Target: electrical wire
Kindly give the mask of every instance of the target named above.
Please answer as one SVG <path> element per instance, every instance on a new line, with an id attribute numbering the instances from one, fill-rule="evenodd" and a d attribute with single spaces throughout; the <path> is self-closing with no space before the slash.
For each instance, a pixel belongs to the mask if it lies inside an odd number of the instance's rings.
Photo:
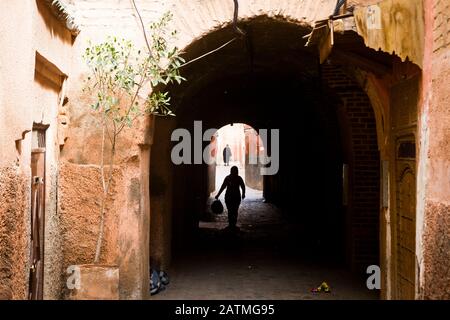
<path id="1" fill-rule="evenodd" d="M 225 43 L 219 47 L 204 54 L 189 61 L 181 65 L 180 67 L 183 67 L 190 64 L 191 63 L 201 59 L 207 56 L 220 50 L 228 45 L 237 39 L 236 37 L 232 39 Z"/>
<path id="2" fill-rule="evenodd" d="M 181 65 L 180 68 L 188 65 L 205 57 L 218 51 L 222 49 L 233 42 L 238 38 L 235 37 L 222 45 L 208 52 L 189 61 Z M 233 26 L 236 32 L 241 36 L 245 36 L 245 32 L 243 31 L 237 26 L 239 5 L 238 0 L 233 0 L 234 2 Z M 135 0 L 131 0 L 134 8 L 138 16 L 142 29 L 144 37 L 145 42 L 149 51 L 149 54 L 151 54 L 151 50 L 147 36 L 142 18 L 138 8 L 135 2 Z"/>

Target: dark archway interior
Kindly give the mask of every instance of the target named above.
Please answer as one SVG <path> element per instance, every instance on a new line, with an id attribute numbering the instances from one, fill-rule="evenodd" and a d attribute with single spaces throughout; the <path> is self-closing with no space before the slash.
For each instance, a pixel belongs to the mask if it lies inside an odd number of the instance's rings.
<path id="1" fill-rule="evenodd" d="M 184 67 L 181 73 L 189 80 L 180 86 L 173 86 L 170 91 L 177 116 L 175 119 L 157 119 L 152 157 L 151 194 L 171 201 L 171 249 L 176 263 L 177 257 L 193 250 L 201 256 L 202 250 L 212 250 L 216 252 L 244 246 L 277 251 L 303 259 L 329 265 L 345 265 L 350 253 L 348 233 L 350 217 L 347 209 L 342 205 L 342 167 L 348 157 L 343 145 L 347 137 L 342 134 L 342 124 L 337 111 L 341 101 L 321 81 L 321 69 L 316 52 L 304 47 L 303 37 L 309 30 L 293 24 L 262 17 L 249 21 L 243 22 L 241 26 L 247 33 L 246 37 L 238 39 L 219 51 Z M 200 216 L 207 210 L 208 191 L 208 165 L 167 165 L 165 170 L 155 168 L 162 162 L 170 160 L 169 149 L 162 147 L 162 142 L 174 146 L 169 142 L 172 128 L 185 128 L 193 132 L 194 121 L 202 121 L 203 130 L 220 127 L 232 123 L 245 123 L 256 129 L 280 129 L 280 168 L 276 175 L 264 177 L 264 199 L 278 209 L 284 230 L 269 225 L 261 237 L 248 237 L 235 242 L 216 233 L 206 235 L 198 228 Z M 194 43 L 186 51 L 185 57 L 187 61 L 219 46 L 236 36 L 230 26 L 210 34 Z M 152 251 L 159 252 L 164 236 L 151 240 Z M 157 228 L 158 221 L 152 219 L 152 228 Z M 152 216 L 157 214 L 152 203 Z"/>
<path id="2" fill-rule="evenodd" d="M 216 128 L 229 123 L 245 121 L 257 129 L 280 129 L 280 168 L 277 176 L 265 176 L 265 199 L 283 208 L 283 213 L 289 218 L 305 224 L 305 231 L 316 233 L 318 238 L 322 233 L 333 239 L 330 244 L 342 243 L 342 234 L 336 234 L 336 230 L 342 233 L 343 228 L 336 228 L 336 223 L 341 223 L 344 219 L 341 203 L 341 181 L 342 159 L 338 123 L 330 102 L 321 97 L 320 87 L 296 78 L 278 74 L 265 74 L 249 80 L 236 77 L 214 83 L 190 101 L 188 105 L 178 115 L 178 126 L 192 130 L 194 121 L 201 120 L 204 129 Z M 183 165 L 177 168 L 175 177 L 177 189 L 186 199 L 180 203 L 180 211 L 184 211 L 189 206 L 195 212 L 206 210 L 200 205 L 206 202 L 206 166 L 198 165 Z M 197 181 L 198 190 L 192 190 L 192 181 Z M 191 215 L 192 224 L 196 224 L 197 215 Z M 182 183 L 186 183 L 186 188 L 179 188 Z M 173 234 L 183 234 L 182 230 Z M 194 202 L 200 198 L 200 204 Z"/>

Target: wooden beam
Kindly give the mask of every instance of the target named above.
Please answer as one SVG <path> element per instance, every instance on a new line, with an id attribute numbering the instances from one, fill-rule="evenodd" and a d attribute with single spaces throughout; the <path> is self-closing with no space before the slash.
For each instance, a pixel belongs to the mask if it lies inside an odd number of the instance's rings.
<path id="1" fill-rule="evenodd" d="M 54 64 L 48 60 L 36 50 L 35 57 L 35 73 L 43 77 L 55 85 L 60 89 L 64 81 L 68 76 L 62 71 Z"/>
<path id="2" fill-rule="evenodd" d="M 334 44 L 334 37 L 333 22 L 329 19 L 326 30 L 324 35 L 320 38 L 318 46 L 319 53 L 320 63 L 322 63 L 327 59 L 331 52 Z"/>

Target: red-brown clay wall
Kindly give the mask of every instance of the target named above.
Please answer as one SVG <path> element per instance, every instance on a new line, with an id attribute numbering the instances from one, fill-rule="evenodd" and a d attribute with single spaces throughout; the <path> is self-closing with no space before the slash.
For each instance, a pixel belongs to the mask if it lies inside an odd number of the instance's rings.
<path id="1" fill-rule="evenodd" d="M 260 149 L 262 146 L 262 141 L 257 133 L 254 129 L 246 125 L 245 138 L 245 182 L 248 187 L 258 190 L 263 190 L 263 177 L 261 174 L 261 167 L 259 159 L 257 164 L 250 164 L 250 157 L 260 157 Z M 256 146 L 256 150 L 253 149 L 253 146 Z M 256 160 L 252 160 L 253 162 Z"/>
<path id="2" fill-rule="evenodd" d="M 2 49 L 0 56 L 0 63 L 3 76 L 0 80 L 0 207 L 0 298 L 28 299 L 28 279 L 30 267 L 30 243 L 31 199 L 31 171 L 30 166 L 33 122 L 49 126 L 46 132 L 45 220 L 44 255 L 44 298 L 53 299 L 60 297 L 62 272 L 59 218 L 56 211 L 57 201 L 56 187 L 57 183 L 59 150 L 58 137 L 58 98 L 61 88 L 60 84 L 52 80 L 63 78 L 62 74 L 69 75 L 72 49 L 72 35 L 52 13 L 43 0 L 1 1 L 0 6 L 0 45 Z"/>
<path id="3" fill-rule="evenodd" d="M 450 271 L 449 267 L 450 255 L 450 107 L 449 85 L 450 81 L 450 30 L 448 21 L 450 17 L 450 2 L 442 0 L 429 0 L 425 2 L 427 15 L 426 20 L 426 43 L 424 79 L 422 122 L 422 139 L 426 139 L 426 158 L 421 160 L 426 162 L 424 214 L 424 232 L 422 242 L 423 248 L 422 297 L 426 299 L 450 299 Z"/>
<path id="4" fill-rule="evenodd" d="M 29 226 L 28 228 L 27 204 L 29 200 L 29 194 L 30 190 L 28 177 L 20 172 L 19 168 L 1 168 L 0 173 L 0 249 L 0 300 L 5 299 L 23 299 L 27 296 L 28 286 L 28 275 L 26 266 L 28 263 L 28 257 L 23 253 L 27 252 L 28 244 Z"/>

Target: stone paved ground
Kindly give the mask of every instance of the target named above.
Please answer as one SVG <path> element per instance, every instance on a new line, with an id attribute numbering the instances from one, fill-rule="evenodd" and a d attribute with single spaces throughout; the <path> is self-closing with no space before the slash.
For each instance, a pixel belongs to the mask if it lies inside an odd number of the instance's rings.
<path id="1" fill-rule="evenodd" d="M 166 290 L 152 297 L 152 299 L 377 299 L 377 293 L 366 290 L 364 279 L 355 278 L 341 266 L 326 259 L 315 257 L 313 248 L 308 245 L 298 245 L 302 240 L 300 227 L 294 223 L 283 220 L 278 209 L 272 205 L 264 203 L 260 192 L 249 190 L 249 198 L 243 201 L 239 213 L 238 223 L 240 231 L 234 234 L 223 230 L 227 224 L 226 213 L 216 216 L 211 222 L 201 222 L 197 241 L 192 248 L 176 255 L 172 267 L 168 270 L 171 282 Z M 310 290 L 318 285 L 325 280 L 331 287 L 332 293 L 313 294 Z"/>

